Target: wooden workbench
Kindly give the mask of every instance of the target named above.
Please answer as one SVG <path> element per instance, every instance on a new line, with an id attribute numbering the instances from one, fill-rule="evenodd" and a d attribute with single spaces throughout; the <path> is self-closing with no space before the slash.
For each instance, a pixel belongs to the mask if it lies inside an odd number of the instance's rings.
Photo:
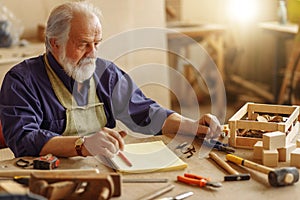
<path id="1" fill-rule="evenodd" d="M 7 48 L 0 48 L 0 87 L 1 85 L 4 77 L 8 70 L 14 66 L 16 64 L 28 58 L 37 56 L 45 52 L 45 44 L 37 41 L 32 41 L 27 44 L 23 46 L 14 46 Z"/>
<path id="2" fill-rule="evenodd" d="M 251 179 L 247 181 L 223 182 L 224 175 L 228 174 L 210 159 L 203 157 L 205 148 L 201 150 L 202 154 L 201 158 L 198 157 L 200 150 L 198 139 L 193 141 L 196 148 L 196 153 L 190 158 L 181 158 L 188 163 L 188 167 L 184 170 L 165 172 L 157 172 L 141 174 L 124 174 L 122 178 L 167 178 L 169 183 L 122 183 L 122 196 L 112 199 L 117 200 L 132 200 L 139 199 L 146 194 L 150 194 L 169 184 L 174 184 L 175 188 L 171 191 L 161 196 L 163 197 L 177 195 L 177 194 L 188 191 L 193 191 L 195 194 L 187 199 L 194 200 L 202 199 L 211 200 L 220 199 L 224 200 L 241 199 L 245 200 L 262 199 L 266 200 L 270 199 L 275 200 L 280 200 L 284 199 L 295 200 L 300 198 L 300 184 L 299 182 L 293 185 L 279 188 L 273 188 L 268 184 L 267 175 L 245 168 L 231 164 L 235 169 L 242 173 L 248 171 L 251 175 Z M 60 169 L 97 168 L 102 172 L 112 172 L 112 170 L 98 162 L 95 158 L 91 157 L 82 158 L 80 157 L 72 157 L 74 158 L 61 159 Z M 206 177 L 210 177 L 212 181 L 221 181 L 223 185 L 222 187 L 217 189 L 205 188 L 201 188 L 180 183 L 176 181 L 178 175 L 182 175 L 187 172 L 200 175 Z M 162 140 L 172 149 L 176 146 L 176 144 L 191 140 L 191 138 L 179 136 L 174 139 L 171 136 L 166 135 L 162 136 L 150 137 L 145 139 L 127 138 L 127 143 L 132 142 L 136 142 Z M 19 169 L 14 164 L 16 159 L 9 160 L 0 162 L 0 170 Z M 238 149 L 236 151 L 236 155 L 252 160 L 252 150 Z M 226 154 L 216 151 L 217 154 L 224 158 Z M 279 166 L 289 166 L 289 163 L 285 163 L 281 162 Z"/>

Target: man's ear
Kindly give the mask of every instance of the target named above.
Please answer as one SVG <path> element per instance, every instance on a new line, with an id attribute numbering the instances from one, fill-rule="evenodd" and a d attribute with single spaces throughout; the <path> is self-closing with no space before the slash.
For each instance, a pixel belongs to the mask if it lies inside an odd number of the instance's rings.
<path id="1" fill-rule="evenodd" d="M 54 56 L 59 54 L 60 50 L 59 48 L 61 47 L 57 44 L 57 40 L 53 38 L 51 40 L 50 38 L 50 43 L 52 50 L 52 52 Z"/>
<path id="2" fill-rule="evenodd" d="M 57 43 L 55 38 L 51 38 L 50 40 L 50 44 L 53 50 L 57 50 L 59 47 L 59 45 Z"/>

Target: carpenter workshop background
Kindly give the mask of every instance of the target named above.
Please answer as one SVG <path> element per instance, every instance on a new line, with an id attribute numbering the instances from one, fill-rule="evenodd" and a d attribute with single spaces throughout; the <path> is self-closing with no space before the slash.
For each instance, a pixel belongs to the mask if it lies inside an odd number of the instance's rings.
<path id="1" fill-rule="evenodd" d="M 261 27 L 261 23 L 279 22 L 278 12 L 279 8 L 279 1 L 269 0 L 260 1 L 256 0 L 225 0 L 154 0 L 150 1 L 144 0 L 97 0 L 92 2 L 102 10 L 103 16 L 104 39 L 135 28 L 150 27 L 186 28 L 206 24 L 217 24 L 224 25 L 225 29 L 222 33 L 223 39 L 223 59 L 222 63 L 224 84 L 226 89 L 226 98 L 228 106 L 226 116 L 226 120 L 246 102 L 277 103 L 280 88 L 284 73 L 293 44 L 294 37 L 298 31 L 295 27 L 295 33 L 283 40 L 278 48 L 276 33 L 268 32 Z M 23 28 L 19 39 L 29 41 L 28 50 L 33 41 L 42 41 L 40 29 L 44 26 L 48 15 L 51 9 L 63 1 L 59 0 L 26 0 L 22 1 L 14 0 L 1 0 L 0 4 L 13 14 L 17 22 Z M 195 105 L 189 102 L 187 91 L 184 88 L 174 96 L 168 87 L 157 84 L 145 84 L 142 88 L 149 96 L 154 98 L 163 105 L 180 111 L 180 106 L 193 110 Z M 170 65 L 167 51 L 163 52 L 154 51 L 150 53 L 146 51 L 138 51 L 115 60 L 126 72 L 144 64 L 157 63 L 164 65 Z M 0 65 L 0 80 L 2 81 L 5 72 L 14 64 L 30 54 L 25 48 L 20 47 L 13 50 L 1 48 Z M 192 76 L 196 73 L 185 73 L 186 79 L 190 81 L 196 80 L 197 84 L 191 84 L 196 94 L 200 107 L 205 111 L 210 108 L 210 98 L 204 83 Z M 288 19 L 286 23 L 297 26 L 297 21 L 293 15 L 298 15 L 294 10 L 299 8 L 299 2 L 290 0 L 286 3 L 288 17 L 293 16 L 293 23 Z M 163 67 L 156 78 L 167 80 L 170 88 L 175 83 Z M 167 35 L 162 35 L 154 39 L 160 41 L 162 48 L 167 49 Z M 201 44 L 214 59 L 214 52 L 203 40 Z M 191 57 L 198 57 L 192 46 L 187 48 Z M 176 66 L 171 66 L 183 70 L 186 65 L 179 62 Z M 290 103 L 288 96 L 284 103 Z M 274 70 L 275 62 L 278 69 Z M 215 62 L 217 65 L 221 62 Z M 2 14 L 1 18 L 5 19 Z"/>

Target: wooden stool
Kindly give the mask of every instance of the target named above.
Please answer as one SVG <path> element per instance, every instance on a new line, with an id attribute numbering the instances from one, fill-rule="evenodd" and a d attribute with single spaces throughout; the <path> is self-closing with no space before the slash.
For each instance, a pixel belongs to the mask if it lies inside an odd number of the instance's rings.
<path id="1" fill-rule="evenodd" d="M 300 30 L 298 30 L 298 32 L 296 36 L 291 54 L 288 64 L 285 70 L 283 79 L 278 99 L 278 104 L 282 104 L 285 103 L 286 97 L 288 91 L 288 103 L 294 104 L 296 100 L 295 95 L 297 91 L 296 90 L 297 82 L 299 78 L 300 81 Z"/>

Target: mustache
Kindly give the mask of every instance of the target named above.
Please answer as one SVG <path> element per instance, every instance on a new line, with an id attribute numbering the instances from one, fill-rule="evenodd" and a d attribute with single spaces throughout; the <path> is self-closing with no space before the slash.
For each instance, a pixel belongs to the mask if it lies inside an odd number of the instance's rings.
<path id="1" fill-rule="evenodd" d="M 83 66 L 93 64 L 95 64 L 96 60 L 96 58 L 84 58 L 80 60 L 78 64 L 78 66 Z"/>

